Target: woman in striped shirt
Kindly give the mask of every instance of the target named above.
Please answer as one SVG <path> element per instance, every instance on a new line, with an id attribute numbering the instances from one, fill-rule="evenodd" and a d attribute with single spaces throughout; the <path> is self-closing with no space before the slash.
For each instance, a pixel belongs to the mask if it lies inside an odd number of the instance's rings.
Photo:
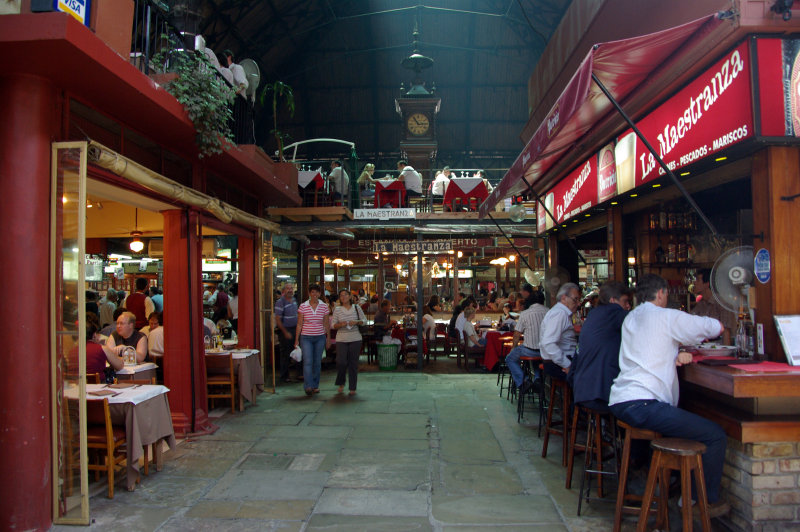
<path id="1" fill-rule="evenodd" d="M 303 371 L 305 392 L 309 397 L 313 393 L 319 393 L 319 387 L 322 355 L 325 348 L 329 347 L 330 343 L 329 335 L 330 327 L 330 310 L 328 305 L 320 299 L 321 290 L 318 284 L 311 284 L 309 288 L 309 299 L 300 305 L 298 309 L 298 320 L 296 332 L 295 348 L 300 344 L 303 355 Z"/>

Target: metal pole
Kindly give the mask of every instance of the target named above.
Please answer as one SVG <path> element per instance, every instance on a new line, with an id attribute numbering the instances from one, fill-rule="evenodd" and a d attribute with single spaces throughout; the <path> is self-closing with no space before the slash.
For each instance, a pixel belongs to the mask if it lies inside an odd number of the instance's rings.
<path id="1" fill-rule="evenodd" d="M 709 220 L 680 182 L 677 177 L 667 165 L 631 119 L 625 112 L 613 96 L 597 77 L 593 72 L 592 74 L 593 80 L 632 129 L 648 150 L 654 157 L 660 166 L 685 198 L 690 205 L 710 230 L 714 238 L 718 238 L 717 232 L 711 221 Z"/>
<path id="2" fill-rule="evenodd" d="M 421 251 L 417 251 L 417 264 L 416 268 L 417 278 L 417 351 L 418 362 L 417 367 L 420 372 L 423 368 L 423 344 L 425 340 L 424 336 L 423 321 L 423 255 Z M 417 242 L 422 242 L 422 233 L 417 233 Z"/>

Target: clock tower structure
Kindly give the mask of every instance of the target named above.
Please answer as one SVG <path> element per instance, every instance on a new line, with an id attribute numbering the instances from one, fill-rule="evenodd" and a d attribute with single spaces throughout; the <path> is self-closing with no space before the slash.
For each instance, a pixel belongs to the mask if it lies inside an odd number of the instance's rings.
<path id="1" fill-rule="evenodd" d="M 435 95 L 435 86 L 428 90 L 421 78 L 421 71 L 432 66 L 433 60 L 420 54 L 417 48 L 419 32 L 415 30 L 413 34 L 414 40 L 414 52 L 402 61 L 402 66 L 415 72 L 415 79 L 407 91 L 401 86 L 401 96 L 395 100 L 395 109 L 401 118 L 402 135 L 400 145 L 400 150 L 411 166 L 418 170 L 423 177 L 430 181 L 430 170 L 434 167 L 438 149 L 438 143 L 436 135 L 436 118 L 440 109 L 441 99 Z"/>

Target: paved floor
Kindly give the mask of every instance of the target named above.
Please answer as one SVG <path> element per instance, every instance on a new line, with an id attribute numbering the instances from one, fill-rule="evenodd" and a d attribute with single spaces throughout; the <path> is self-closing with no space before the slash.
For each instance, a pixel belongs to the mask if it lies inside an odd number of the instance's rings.
<path id="1" fill-rule="evenodd" d="M 505 532 L 524 530 L 609 530 L 612 523 L 613 503 L 597 502 L 584 507 L 581 518 L 576 517 L 577 483 L 571 491 L 564 488 L 565 472 L 560 463 L 560 438 L 554 438 L 548 458 L 541 458 L 541 442 L 536 433 L 537 416 L 531 411 L 522 425 L 517 423 L 515 406 L 498 396 L 495 374 L 424 374 L 408 372 L 361 372 L 356 396 L 337 395 L 332 371 L 323 372 L 320 394 L 308 399 L 303 393 L 301 384 L 280 385 L 276 394 L 265 393 L 242 413 L 226 414 L 214 421 L 220 428 L 215 434 L 185 441 L 166 454 L 163 472 L 151 473 L 132 494 L 120 488 L 112 501 L 101 494 L 90 499 L 93 528 L 108 530 L 160 530 L 398 531 L 402 530 L 469 531 L 500 529 Z"/>

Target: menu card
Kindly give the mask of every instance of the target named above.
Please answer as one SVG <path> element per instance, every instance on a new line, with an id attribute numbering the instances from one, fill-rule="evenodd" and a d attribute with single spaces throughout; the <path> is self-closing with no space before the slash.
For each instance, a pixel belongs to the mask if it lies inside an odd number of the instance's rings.
<path id="1" fill-rule="evenodd" d="M 779 316 L 775 315 L 774 318 L 781 342 L 789 364 L 793 366 L 800 366 L 800 315 L 789 315 Z"/>

